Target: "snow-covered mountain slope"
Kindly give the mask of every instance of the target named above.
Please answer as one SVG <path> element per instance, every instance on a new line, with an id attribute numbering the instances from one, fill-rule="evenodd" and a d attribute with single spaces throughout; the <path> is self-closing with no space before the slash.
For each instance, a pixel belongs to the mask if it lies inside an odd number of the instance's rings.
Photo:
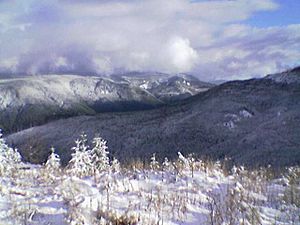
<path id="1" fill-rule="evenodd" d="M 214 86 L 215 85 L 205 82 L 203 82 L 191 75 L 185 74 L 179 74 L 173 75 L 161 73 L 133 72 L 130 73 L 115 75 L 111 77 L 126 81 L 142 88 L 148 91 L 161 100 L 166 102 L 180 100 L 194 95 L 201 92 L 205 91 Z"/>
<path id="2" fill-rule="evenodd" d="M 61 75 L 50 75 L 48 76 L 37 76 L 4 80 L 0 80 L 0 107 L 2 110 L 9 107 L 16 107 L 23 106 L 27 104 L 40 104 L 60 106 L 62 108 L 69 108 L 72 103 L 84 102 L 92 104 L 98 101 L 109 102 L 119 101 L 123 100 L 149 103 L 153 104 L 158 103 L 156 99 L 148 93 L 142 90 L 132 86 L 128 83 L 119 83 L 107 78 L 74 76 L 68 75 L 63 76 Z"/>
<path id="3" fill-rule="evenodd" d="M 269 75 L 266 76 L 265 79 L 270 79 L 276 81 L 274 82 L 282 83 L 286 83 L 291 84 L 295 83 L 300 84 L 300 67 L 296 67 L 296 68 L 289 70 L 285 72 Z"/>
<path id="4" fill-rule="evenodd" d="M 170 90 L 165 92 L 171 97 L 160 99 L 156 91 L 153 91 L 145 87 L 145 83 L 149 82 L 155 83 L 157 87 L 165 84 L 160 80 L 169 78 L 163 78 L 164 74 L 155 77 L 149 75 L 149 78 L 144 74 L 144 78 L 129 76 L 95 77 L 87 76 L 65 75 L 52 75 L 25 77 L 0 80 L 0 126 L 7 132 L 11 132 L 23 129 L 35 125 L 42 124 L 49 120 L 76 115 L 89 115 L 106 111 L 123 111 L 154 108 L 167 103 L 171 101 L 175 95 L 181 98 L 193 95 L 203 90 L 198 88 L 196 80 L 188 86 L 192 89 L 187 92 L 185 88 L 178 88 L 179 84 L 176 87 L 176 92 Z M 141 78 L 144 83 L 139 83 Z M 182 80 L 182 84 L 187 81 Z M 165 76 L 170 77 L 170 75 Z"/>
<path id="5" fill-rule="evenodd" d="M 96 133 L 100 133 L 108 142 L 111 147 L 113 154 L 123 161 L 127 161 L 136 158 L 149 158 L 152 153 L 157 152 L 158 157 L 168 156 L 170 158 L 174 157 L 179 150 L 186 154 L 191 153 L 221 159 L 228 155 L 234 162 L 251 166 L 265 166 L 269 164 L 280 167 L 291 165 L 298 165 L 300 161 L 300 98 L 299 85 L 289 84 L 282 85 L 269 79 L 253 79 L 251 80 L 230 82 L 217 86 L 197 95 L 170 106 L 148 111 L 113 113 L 105 113 L 94 116 L 84 116 L 61 120 L 13 134 L 8 137 L 9 142 L 18 147 L 26 160 L 33 162 L 44 162 L 50 146 L 55 145 L 65 163 L 69 160 L 74 139 L 83 131 L 87 132 L 90 137 Z"/>

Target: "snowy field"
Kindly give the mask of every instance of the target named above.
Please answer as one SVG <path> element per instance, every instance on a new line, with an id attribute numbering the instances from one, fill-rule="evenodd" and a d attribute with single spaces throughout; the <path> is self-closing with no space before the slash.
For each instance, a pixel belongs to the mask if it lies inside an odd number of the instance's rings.
<path id="1" fill-rule="evenodd" d="M 94 146 L 90 151 L 83 138 L 77 141 L 72 160 L 66 168 L 60 168 L 59 157 L 53 150 L 46 164 L 42 166 L 21 163 L 18 153 L 6 145 L 4 141 L 0 138 L 0 224 L 7 225 L 11 224 L 42 225 L 74 224 L 72 225 L 88 224 L 92 225 L 97 224 L 156 224 L 215 225 L 256 224 L 285 225 L 300 224 L 300 168 L 290 168 L 280 177 L 274 177 L 270 169 L 263 169 L 255 171 L 248 171 L 241 167 L 225 168 L 224 164 L 216 162 L 205 162 L 178 154 L 178 160 L 173 162 L 166 160 L 162 163 L 157 162 L 154 155 L 149 161 L 149 166 L 138 162 L 128 165 L 121 166 L 116 159 L 109 161 L 107 148 L 104 140 L 100 138 L 94 138 Z"/>

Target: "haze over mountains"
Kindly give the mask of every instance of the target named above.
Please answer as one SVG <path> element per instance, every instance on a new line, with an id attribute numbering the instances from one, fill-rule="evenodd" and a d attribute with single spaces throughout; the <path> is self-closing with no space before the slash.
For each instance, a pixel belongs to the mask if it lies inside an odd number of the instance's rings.
<path id="1" fill-rule="evenodd" d="M 161 158 L 166 156 L 170 158 L 175 157 L 178 151 L 219 159 L 230 157 L 235 163 L 250 166 L 265 166 L 269 164 L 278 167 L 289 165 L 295 165 L 300 163 L 300 71 L 298 67 L 287 72 L 271 75 L 261 79 L 254 79 L 242 81 L 232 81 L 213 87 L 209 85 L 203 87 L 201 82 L 193 88 L 191 81 L 183 77 L 169 78 L 164 81 L 157 82 L 157 79 L 150 78 L 145 82 L 142 76 L 138 78 L 123 76 L 118 77 L 118 84 L 131 85 L 139 88 L 141 94 L 126 95 L 134 96 L 138 103 L 153 107 L 173 100 L 173 96 L 180 97 L 200 92 L 194 96 L 160 108 L 151 110 L 131 112 L 113 112 L 73 117 L 66 119 L 62 119 L 15 133 L 6 138 L 13 145 L 19 148 L 25 160 L 37 163 L 44 162 L 49 152 L 49 147 L 53 145 L 61 156 L 65 164 L 69 159 L 74 141 L 83 130 L 91 138 L 98 133 L 106 139 L 111 152 L 124 162 L 139 158 L 148 160 L 151 154 L 155 152 Z M 171 94 L 167 95 L 163 91 L 167 91 Z M 210 88 L 206 91 L 202 92 L 199 91 Z M 85 78 L 93 80 L 97 78 Z"/>

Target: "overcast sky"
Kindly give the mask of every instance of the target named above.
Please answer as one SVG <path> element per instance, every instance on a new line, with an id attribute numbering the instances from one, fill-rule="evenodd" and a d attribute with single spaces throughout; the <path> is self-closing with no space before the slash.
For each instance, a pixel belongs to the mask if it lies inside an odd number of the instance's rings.
<path id="1" fill-rule="evenodd" d="M 191 73 L 204 80 L 223 79 L 242 79 L 261 76 L 300 65 L 300 0 L 215 0 L 199 1 L 177 0 L 37 0 L 0 0 L 0 73 L 27 74 L 67 73 L 102 74 L 109 74 L 122 71 L 157 71 L 169 73 Z"/>

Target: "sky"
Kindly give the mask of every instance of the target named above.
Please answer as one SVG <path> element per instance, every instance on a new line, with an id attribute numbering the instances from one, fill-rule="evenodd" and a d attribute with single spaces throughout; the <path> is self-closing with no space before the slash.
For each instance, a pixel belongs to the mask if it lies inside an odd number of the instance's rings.
<path id="1" fill-rule="evenodd" d="M 0 0 L 0 74 L 26 74 L 31 75 L 42 74 L 65 73 L 95 75 L 110 74 L 129 71 L 155 71 L 167 73 L 190 73 L 203 80 L 215 80 L 246 79 L 286 70 L 300 65 L 300 0 L 200 0 L 196 1 L 184 0 L 74 0 Z"/>

